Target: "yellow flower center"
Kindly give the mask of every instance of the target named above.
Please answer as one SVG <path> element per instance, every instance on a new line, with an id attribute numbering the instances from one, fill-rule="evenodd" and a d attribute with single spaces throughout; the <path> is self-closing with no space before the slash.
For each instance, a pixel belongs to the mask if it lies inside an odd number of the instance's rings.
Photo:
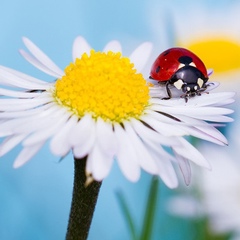
<path id="1" fill-rule="evenodd" d="M 94 118 L 101 117 L 106 121 L 117 122 L 121 122 L 132 117 L 137 118 L 141 115 L 148 104 L 149 96 L 149 88 L 141 73 L 137 73 L 133 63 L 130 62 L 129 58 L 122 56 L 120 52 L 114 53 L 110 51 L 106 53 L 91 51 L 89 56 L 85 53 L 73 63 L 66 67 L 64 76 L 56 81 L 54 96 L 57 102 L 62 105 L 67 107 L 81 118 L 83 116 L 87 113 L 90 113 Z"/>

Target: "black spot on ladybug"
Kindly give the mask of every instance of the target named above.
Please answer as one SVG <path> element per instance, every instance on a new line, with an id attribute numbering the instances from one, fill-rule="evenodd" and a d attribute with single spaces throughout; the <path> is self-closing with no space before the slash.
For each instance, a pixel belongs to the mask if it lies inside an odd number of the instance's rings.
<path id="1" fill-rule="evenodd" d="M 163 52 L 163 56 L 165 56 L 169 54 L 170 52 L 170 50 L 165 50 L 167 51 Z"/>
<path id="2" fill-rule="evenodd" d="M 188 65 L 192 62 L 193 62 L 192 58 L 188 56 L 182 56 L 180 57 L 179 57 L 178 61 L 183 64 Z"/>
<path id="3" fill-rule="evenodd" d="M 160 67 L 159 65 L 156 69 L 156 73 L 158 73 L 160 71 Z"/>

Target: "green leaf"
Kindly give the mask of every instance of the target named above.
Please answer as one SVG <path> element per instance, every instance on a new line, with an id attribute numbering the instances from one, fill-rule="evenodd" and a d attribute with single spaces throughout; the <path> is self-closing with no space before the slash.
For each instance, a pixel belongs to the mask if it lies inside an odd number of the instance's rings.
<path id="1" fill-rule="evenodd" d="M 156 208 L 156 204 L 158 195 L 159 183 L 158 177 L 154 176 L 152 179 L 150 187 L 150 189 L 147 204 L 144 218 L 140 240 L 152 239 L 151 238 L 152 230 Z"/>
<path id="2" fill-rule="evenodd" d="M 136 231 L 134 224 L 134 222 L 129 209 L 126 201 L 123 195 L 119 190 L 116 194 L 117 194 L 117 198 L 119 202 L 121 208 L 125 218 L 128 226 L 130 230 L 132 240 L 137 240 L 137 236 Z"/>

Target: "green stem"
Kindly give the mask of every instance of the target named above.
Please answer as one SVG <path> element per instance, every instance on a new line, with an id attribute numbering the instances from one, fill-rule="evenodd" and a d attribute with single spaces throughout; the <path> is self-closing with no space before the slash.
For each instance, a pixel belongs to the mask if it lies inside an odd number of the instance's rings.
<path id="1" fill-rule="evenodd" d="M 71 208 L 66 237 L 66 240 L 86 240 L 88 236 L 89 231 L 93 215 L 99 192 L 101 186 L 101 182 L 94 181 L 86 187 L 85 185 L 86 181 L 86 175 L 85 171 L 86 163 L 86 157 L 82 159 L 74 159 L 74 165 L 75 169 L 74 174 L 74 181 L 73 194 Z"/>
<path id="2" fill-rule="evenodd" d="M 158 177 L 154 176 L 152 178 L 149 194 L 146 209 L 145 215 L 143 223 L 141 236 L 140 239 L 142 240 L 151 239 L 152 232 L 154 220 L 154 218 L 156 210 L 156 206 L 158 195 L 159 182 Z"/>
<path id="3" fill-rule="evenodd" d="M 123 213 L 125 217 L 126 222 L 129 228 L 131 234 L 131 238 L 132 240 L 136 240 L 138 239 L 137 236 L 136 230 L 132 216 L 130 212 L 130 210 L 126 201 L 122 193 L 121 192 L 117 192 L 118 200 Z"/>

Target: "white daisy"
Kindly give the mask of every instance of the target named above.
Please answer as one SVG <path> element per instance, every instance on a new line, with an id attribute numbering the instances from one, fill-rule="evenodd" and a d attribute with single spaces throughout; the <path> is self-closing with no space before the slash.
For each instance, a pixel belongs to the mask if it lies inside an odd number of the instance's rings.
<path id="1" fill-rule="evenodd" d="M 86 174 L 98 181 L 103 180 L 108 174 L 115 158 L 126 178 L 132 181 L 138 181 L 141 168 L 151 174 L 159 175 L 168 187 L 177 187 L 177 178 L 172 164 L 176 158 L 184 174 L 186 182 L 190 182 L 190 169 L 188 161 L 190 160 L 203 167 L 210 169 L 210 164 L 184 137 L 190 135 L 222 145 L 227 144 L 227 139 L 209 122 L 228 122 L 233 120 L 226 115 L 233 112 L 223 106 L 232 102 L 234 93 L 212 93 L 194 97 L 186 103 L 184 99 L 176 98 L 168 100 L 162 100 L 160 95 L 156 97 L 155 91 L 159 91 L 160 87 L 150 87 L 140 72 L 144 66 L 150 54 L 152 45 L 147 42 L 139 46 L 128 58 L 121 55 L 121 46 L 116 40 L 107 44 L 102 52 L 95 52 L 82 37 L 77 37 L 73 45 L 73 61 L 63 71 L 26 37 L 22 39 L 29 52 L 19 50 L 23 57 L 37 68 L 57 79 L 51 83 L 40 80 L 12 69 L 0 66 L 0 92 L 2 96 L 0 100 L 0 136 L 4 138 L 0 148 L 1 157 L 21 142 L 23 148 L 14 162 L 14 167 L 19 167 L 28 161 L 38 152 L 48 139 L 50 139 L 50 148 L 53 154 L 62 157 L 72 150 L 75 158 L 80 159 L 87 156 Z M 168 149 L 172 149 L 173 154 L 169 153 Z"/>

